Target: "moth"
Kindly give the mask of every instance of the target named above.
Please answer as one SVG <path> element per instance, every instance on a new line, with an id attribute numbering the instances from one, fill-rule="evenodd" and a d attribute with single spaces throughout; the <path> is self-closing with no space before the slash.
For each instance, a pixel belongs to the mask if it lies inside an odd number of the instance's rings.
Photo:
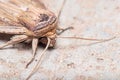
<path id="1" fill-rule="evenodd" d="M 52 47 L 55 46 L 56 40 L 56 38 L 61 38 L 82 39 L 89 40 L 104 41 L 111 40 L 109 39 L 104 40 L 96 39 L 91 39 L 76 37 L 59 37 L 56 31 L 59 30 L 63 31 L 62 32 L 68 29 L 71 29 L 71 27 L 69 27 L 65 29 L 60 29 L 57 24 L 59 19 L 60 11 L 57 17 L 53 12 L 52 12 L 45 7 L 43 3 L 40 2 L 40 0 L 9 0 L 7 1 L 0 1 L 0 33 L 5 34 L 10 34 L 14 35 L 11 39 L 11 40 L 3 44 L 0 44 L 0 48 L 3 48 L 9 45 L 13 45 L 18 43 L 26 41 L 27 42 L 32 42 L 32 57 L 31 59 L 26 66 L 27 67 L 33 61 L 35 57 L 38 44 L 40 42 L 46 45 L 46 46 L 39 59 L 38 62 L 33 70 L 27 78 L 26 80 L 28 80 L 35 71 L 39 68 L 40 62 L 44 52 L 46 51 L 48 47 Z M 62 6 L 63 8 L 63 5 Z"/>

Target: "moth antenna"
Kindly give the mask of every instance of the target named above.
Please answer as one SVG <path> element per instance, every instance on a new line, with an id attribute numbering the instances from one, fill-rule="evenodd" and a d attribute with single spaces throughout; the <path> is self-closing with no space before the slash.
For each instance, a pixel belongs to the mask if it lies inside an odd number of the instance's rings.
<path id="1" fill-rule="evenodd" d="M 89 38 L 77 37 L 65 37 L 61 36 L 63 37 L 59 36 L 55 36 L 58 38 L 71 39 L 78 39 L 85 40 L 98 41 L 108 41 L 113 39 L 117 37 L 114 37 L 106 39 L 95 39 Z"/>
<path id="2" fill-rule="evenodd" d="M 57 35 L 59 35 L 68 30 L 73 29 L 75 28 L 71 27 L 68 27 L 63 29 L 63 28 L 58 27 L 56 31 Z"/>
<path id="3" fill-rule="evenodd" d="M 59 18 L 60 16 L 64 6 L 66 2 L 66 0 L 63 0 L 63 2 L 59 10 L 57 16 L 59 20 Z"/>
<path id="4" fill-rule="evenodd" d="M 45 51 L 48 49 L 50 42 L 50 38 L 47 38 L 48 41 L 46 46 L 44 50 L 42 52 L 38 59 L 39 59 L 37 63 L 30 74 L 27 78 L 26 80 L 30 80 L 29 79 L 36 71 L 37 69 L 38 71 L 39 66 L 41 63 L 41 61 L 44 55 L 45 55 Z"/>

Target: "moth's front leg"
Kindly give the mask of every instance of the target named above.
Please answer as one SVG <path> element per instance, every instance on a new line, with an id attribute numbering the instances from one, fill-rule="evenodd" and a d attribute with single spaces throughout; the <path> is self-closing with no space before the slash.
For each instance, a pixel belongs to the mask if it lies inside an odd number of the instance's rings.
<path id="1" fill-rule="evenodd" d="M 26 68 L 30 65 L 28 64 L 32 64 L 31 63 L 35 58 L 36 53 L 37 49 L 38 45 L 37 47 L 39 41 L 38 40 L 40 39 L 36 38 L 33 38 L 32 41 L 32 57 L 28 63 L 27 62 Z"/>
<path id="2" fill-rule="evenodd" d="M 28 32 L 28 30 L 24 27 L 20 26 L 22 27 L 12 26 L 0 26 L 0 33 L 5 34 L 14 34 L 16 35 L 12 37 L 10 41 L 6 42 L 5 44 L 1 44 L 0 47 L 1 48 L 5 47 L 6 46 L 15 44 L 19 43 L 28 39 L 28 36 L 26 35 Z"/>
<path id="3" fill-rule="evenodd" d="M 0 45 L 0 49 L 6 47 L 6 46 L 16 44 L 24 41 L 28 39 L 28 36 L 24 35 L 16 35 L 12 37 L 11 40 L 5 43 Z"/>

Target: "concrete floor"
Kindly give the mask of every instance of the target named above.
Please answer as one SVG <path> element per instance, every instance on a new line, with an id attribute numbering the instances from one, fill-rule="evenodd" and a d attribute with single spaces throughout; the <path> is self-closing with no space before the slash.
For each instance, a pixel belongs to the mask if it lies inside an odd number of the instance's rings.
<path id="1" fill-rule="evenodd" d="M 42 65 L 41 63 L 39 70 L 29 79 L 32 80 L 120 80 L 120 35 L 119 37 L 120 31 L 120 0 L 66 0 L 66 2 L 63 9 L 60 17 L 60 21 L 59 26 L 65 28 L 71 26 L 75 28 L 73 30 L 69 30 L 61 34 L 60 36 L 73 36 L 90 38 L 103 39 L 107 39 L 116 36 L 116 38 L 112 40 L 100 43 L 96 43 L 95 41 L 90 41 L 71 39 L 57 39 L 57 43 L 55 48 L 54 49 L 50 49 L 46 51 L 46 55 L 43 60 Z M 31 47 L 30 45 L 26 45 L 21 43 L 22 44 L 17 44 L 15 48 L 10 48 L 12 47 L 6 49 L 0 50 L 0 80 L 24 80 L 29 74 L 33 68 L 37 61 L 35 61 L 26 69 L 25 70 L 25 66 L 31 57 L 32 56 L 31 51 Z M 44 0 L 43 2 L 47 7 L 50 10 L 57 14 L 62 4 L 63 0 Z M 37 59 L 41 52 L 44 48 L 39 45 L 39 48 L 37 52 L 36 59 Z M 6 41 L 1 40 L 1 44 Z"/>

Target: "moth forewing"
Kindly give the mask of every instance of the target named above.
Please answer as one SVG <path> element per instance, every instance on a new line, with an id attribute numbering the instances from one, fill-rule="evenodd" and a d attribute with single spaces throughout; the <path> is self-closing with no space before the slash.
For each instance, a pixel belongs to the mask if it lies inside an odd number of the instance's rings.
<path id="1" fill-rule="evenodd" d="M 21 11 L 21 10 L 14 5 L 9 4 L 6 2 L 0 2 L 0 20 L 6 24 L 7 25 L 11 26 L 15 25 L 13 26 L 17 25 L 15 26 L 21 26 L 21 24 L 19 24 L 19 22 L 17 18 L 17 17 Z M 0 25 L 1 25 L 1 24 L 0 23 Z"/>
<path id="2" fill-rule="evenodd" d="M 17 6 L 23 8 L 21 9 L 25 9 L 29 6 L 33 7 L 31 6 L 33 6 L 40 9 L 46 9 L 45 5 L 39 0 L 24 0 L 26 1 L 22 0 L 9 0 L 9 2 Z"/>

